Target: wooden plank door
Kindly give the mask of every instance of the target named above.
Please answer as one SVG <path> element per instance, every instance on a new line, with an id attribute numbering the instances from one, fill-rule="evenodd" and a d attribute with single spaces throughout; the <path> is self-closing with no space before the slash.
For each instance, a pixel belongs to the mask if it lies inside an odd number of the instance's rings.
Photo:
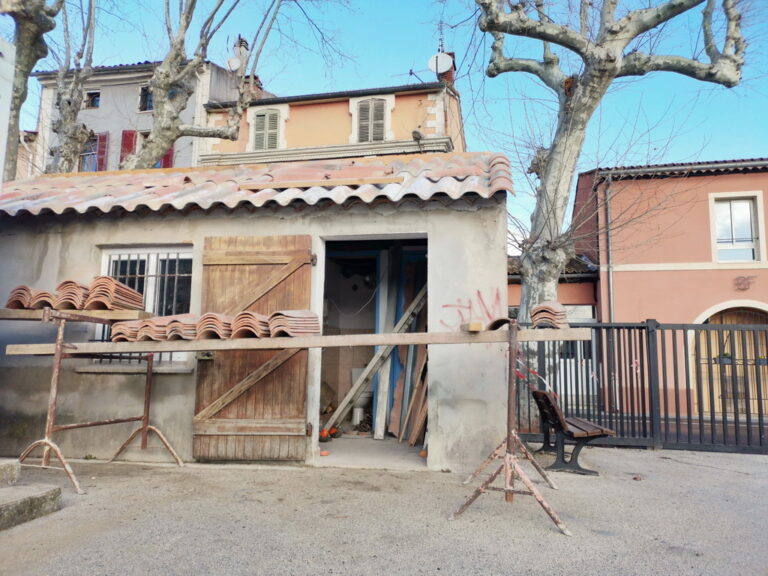
<path id="1" fill-rule="evenodd" d="M 194 425 L 193 456 L 199 460 L 301 460 L 305 458 L 306 420 L 307 350 L 280 351 L 217 351 L 211 360 L 199 360 Z M 242 310 L 250 310 L 264 314 L 287 309 L 308 309 L 310 302 L 311 236 L 242 237 L 214 237 L 205 239 L 203 260 L 202 311 L 233 315 Z"/>

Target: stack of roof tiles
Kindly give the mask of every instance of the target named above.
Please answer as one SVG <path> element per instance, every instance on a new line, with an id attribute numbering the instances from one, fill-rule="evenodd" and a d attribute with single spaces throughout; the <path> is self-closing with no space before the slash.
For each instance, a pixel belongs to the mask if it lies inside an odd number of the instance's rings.
<path id="1" fill-rule="evenodd" d="M 18 286 L 12 290 L 6 303 L 6 308 L 19 309 L 40 309 L 46 307 L 62 310 L 96 310 L 100 309 L 115 310 L 143 310 L 143 298 L 140 293 L 119 282 L 108 276 L 101 276 L 94 279 L 90 286 L 71 280 L 65 280 L 58 285 L 55 294 L 44 290 L 38 290 L 25 285 Z"/>
<path id="2" fill-rule="evenodd" d="M 531 309 L 531 322 L 534 328 L 568 328 L 567 315 L 565 307 L 557 301 L 546 301 Z"/>
<path id="3" fill-rule="evenodd" d="M 168 323 L 166 331 L 166 336 L 168 340 L 194 340 L 197 336 L 197 324 L 198 318 L 190 314 L 175 315 L 172 320 Z"/>
<path id="4" fill-rule="evenodd" d="M 136 341 L 145 341 L 149 340 L 158 341 L 163 341 L 169 339 L 169 331 L 170 325 L 183 319 L 195 319 L 190 314 L 178 315 L 159 317 L 143 320 L 139 322 L 136 337 Z"/>
<path id="5" fill-rule="evenodd" d="M 66 309 L 79 310 L 83 309 L 89 294 L 89 286 L 70 280 L 66 280 L 57 285 L 57 294 L 52 305 L 55 309 L 62 310 Z"/>
<path id="6" fill-rule="evenodd" d="M 110 310 L 122 309 L 135 310 L 143 310 L 143 296 L 138 292 L 108 276 L 98 276 L 91 284 L 89 288 L 89 293 L 84 305 L 84 309 L 91 310 L 105 309 Z"/>
<path id="7" fill-rule="evenodd" d="M 12 290 L 6 303 L 6 308 L 13 309 L 26 309 L 30 308 L 31 298 L 32 300 L 32 289 L 25 285 L 21 285 Z"/>
<path id="8" fill-rule="evenodd" d="M 269 317 L 255 312 L 245 311 L 237 314 L 232 321 L 232 338 L 245 338 L 249 337 L 266 338 L 270 337 Z"/>
<path id="9" fill-rule="evenodd" d="M 241 312 L 234 317 L 213 313 L 204 314 L 198 318 L 190 314 L 184 314 L 133 321 L 118 322 L 112 326 L 111 339 L 115 342 L 125 342 L 155 340 L 189 340 L 247 338 L 264 338 L 284 336 L 306 336 L 320 333 L 320 322 L 316 314 L 305 310 L 287 310 L 275 312 L 269 316 L 247 311 Z"/>
<path id="10" fill-rule="evenodd" d="M 319 319 L 314 313 L 304 310 L 286 310 L 275 312 L 270 315 L 268 322 L 271 336 L 304 336 L 320 333 Z"/>
<path id="11" fill-rule="evenodd" d="M 232 332 L 231 322 L 233 318 L 221 314 L 211 313 L 206 313 L 197 321 L 197 339 L 224 339 L 229 338 Z"/>
<path id="12" fill-rule="evenodd" d="M 125 321 L 113 324 L 111 331 L 111 340 L 115 342 L 129 342 L 136 341 L 141 322 L 141 320 L 136 320 L 132 321 Z"/>

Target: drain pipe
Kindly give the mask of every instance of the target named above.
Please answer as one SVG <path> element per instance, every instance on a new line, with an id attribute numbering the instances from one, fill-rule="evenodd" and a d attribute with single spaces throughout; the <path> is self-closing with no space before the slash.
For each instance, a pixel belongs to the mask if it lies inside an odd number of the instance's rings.
<path id="1" fill-rule="evenodd" d="M 611 210 L 610 206 L 612 183 L 612 177 L 610 174 L 602 181 L 605 185 L 605 206 L 606 228 L 606 244 L 608 277 L 607 285 L 608 292 L 609 320 L 610 324 L 615 322 L 614 304 L 614 287 L 613 268 L 611 218 Z"/>

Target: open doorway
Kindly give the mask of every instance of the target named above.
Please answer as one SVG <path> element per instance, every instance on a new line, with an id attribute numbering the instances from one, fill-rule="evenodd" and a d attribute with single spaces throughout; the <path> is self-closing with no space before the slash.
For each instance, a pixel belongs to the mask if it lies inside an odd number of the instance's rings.
<path id="1" fill-rule="evenodd" d="M 321 422 L 324 427 L 339 406 L 349 405 L 349 409 L 333 425 L 337 436 L 319 447 L 329 454 L 320 458 L 319 465 L 362 467 L 414 469 L 426 466 L 425 438 L 428 438 L 426 422 L 426 347 L 395 347 L 384 359 L 375 347 L 323 348 L 321 382 Z M 418 314 L 408 315 L 409 308 L 426 284 L 427 268 L 427 239 L 369 241 L 330 241 L 326 243 L 323 330 L 324 335 L 346 335 L 394 332 L 401 323 L 400 331 L 427 331 L 427 306 L 423 306 Z"/>

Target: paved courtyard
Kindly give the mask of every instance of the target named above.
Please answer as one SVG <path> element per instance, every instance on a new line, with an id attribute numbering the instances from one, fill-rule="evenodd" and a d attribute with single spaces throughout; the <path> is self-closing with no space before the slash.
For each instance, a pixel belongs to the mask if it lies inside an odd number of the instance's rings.
<path id="1" fill-rule="evenodd" d="M 529 472 L 574 535 L 568 538 L 560 533 L 531 497 L 518 496 L 510 506 L 499 493 L 485 494 L 457 520 L 447 520 L 469 492 L 459 475 L 450 473 L 226 465 L 171 466 L 77 461 L 73 465 L 88 494 L 77 497 L 61 472 L 23 468 L 22 483 L 43 480 L 63 486 L 63 508 L 59 512 L 0 533 L 0 575 L 265 575 L 522 574 L 551 576 L 561 574 L 623 575 L 768 575 L 768 456 L 594 448 L 583 451 L 582 464 L 601 470 L 600 478 L 553 473 L 560 490 L 554 491 Z"/>

